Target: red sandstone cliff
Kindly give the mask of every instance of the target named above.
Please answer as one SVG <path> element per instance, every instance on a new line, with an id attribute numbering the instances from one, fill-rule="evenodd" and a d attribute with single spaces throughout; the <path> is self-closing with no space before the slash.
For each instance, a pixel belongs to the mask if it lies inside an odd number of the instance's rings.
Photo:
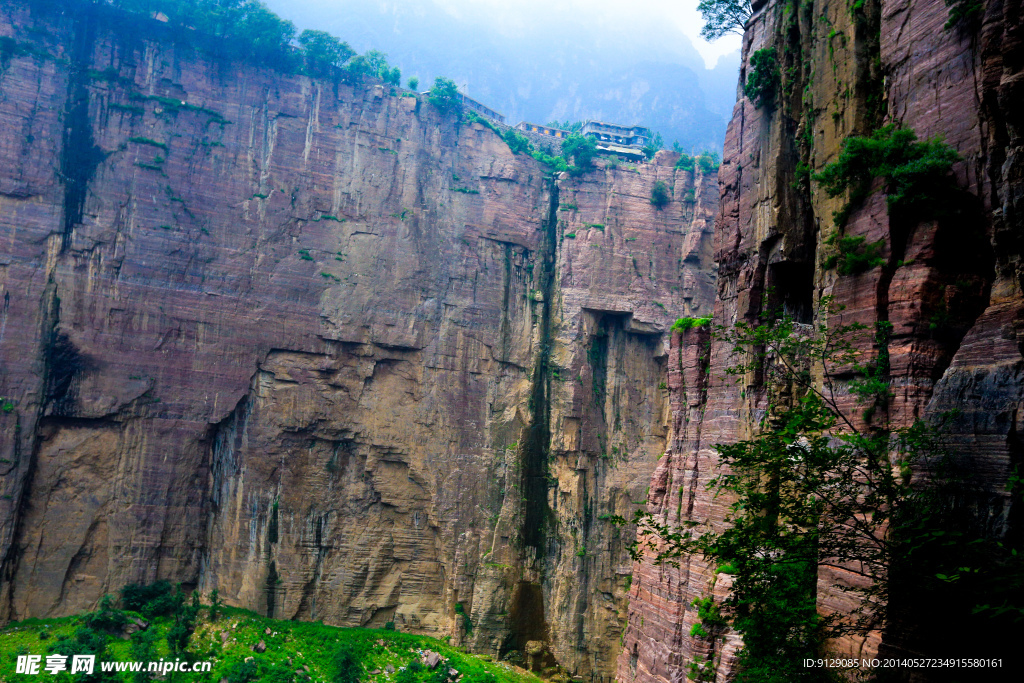
<path id="1" fill-rule="evenodd" d="M 1024 99 L 1024 22 L 1019 1 L 984 2 L 979 25 L 944 29 L 949 10 L 944 2 L 865 2 L 854 7 L 838 2 L 756 2 L 744 36 L 744 65 L 759 48 L 772 47 L 782 56 L 783 92 L 777 106 L 757 108 L 744 97 L 736 105 L 726 140 L 715 242 L 720 269 L 714 319 L 719 324 L 758 320 L 763 292 L 771 288 L 773 301 L 809 323 L 819 297 L 830 295 L 844 307 L 843 322 L 892 322 L 889 420 L 898 425 L 957 407 L 962 413 L 951 425 L 952 448 L 971 457 L 975 474 L 997 496 L 995 519 L 1009 520 L 1008 475 L 1022 457 L 1018 424 L 1024 399 L 1024 300 L 1021 265 L 1023 165 L 1021 103 Z M 891 223 L 883 196 L 877 192 L 851 216 L 845 232 L 883 243 L 884 264 L 859 275 L 841 276 L 825 266 L 828 238 L 836 231 L 831 216 L 841 203 L 797 175 L 798 162 L 817 170 L 837 157 L 846 135 L 866 134 L 884 122 L 913 128 L 921 139 L 941 135 L 964 159 L 954 167 L 959 185 L 973 196 L 974 210 L 959 222 Z M 741 386 L 722 376 L 736 362 L 726 344 L 713 343 L 706 379 L 698 366 L 694 338 L 674 339 L 670 359 L 673 423 L 671 447 L 654 474 L 647 507 L 663 521 L 722 521 L 725 502 L 711 497 L 705 486 L 716 471 L 715 443 L 735 442 L 752 434 L 767 389 L 752 376 Z M 728 592 L 728 575 L 715 576 L 700 557 L 690 557 L 678 568 L 643 562 L 634 565 L 628 623 L 618 669 L 619 681 L 680 681 L 694 658 L 720 657 L 717 681 L 731 679 L 738 645 L 735 634 L 713 642 L 689 635 L 698 615 L 691 602 L 712 590 L 720 600 Z M 868 656 L 875 652 L 915 652 L 907 634 L 881 630 L 863 642 L 842 645 Z M 818 578 L 821 609 L 848 611 L 850 597 L 835 587 L 845 577 L 822 571 Z M 852 395 L 843 404 L 853 409 Z"/>
<path id="2" fill-rule="evenodd" d="M 613 673 L 626 606 L 629 538 L 600 517 L 627 512 L 644 491 L 668 434 L 667 329 L 676 315 L 710 310 L 713 287 L 710 226 L 718 201 L 715 175 L 673 169 L 671 154 L 654 164 L 608 168 L 553 181 L 534 159 L 513 155 L 493 130 L 443 117 L 423 99 L 388 87 L 312 80 L 213 59 L 199 49 L 170 41 L 159 25 L 122 24 L 116 16 L 55 19 L 10 2 L 0 9 L 0 36 L 7 38 L 0 71 L 0 300 L 0 475 L 0 618 L 51 616 L 86 610 L 128 582 L 177 581 L 274 616 L 398 628 L 453 637 L 481 651 L 503 654 L 540 639 L 569 672 L 605 677 Z M 668 181 L 679 200 L 658 211 L 649 202 L 654 181 Z"/>

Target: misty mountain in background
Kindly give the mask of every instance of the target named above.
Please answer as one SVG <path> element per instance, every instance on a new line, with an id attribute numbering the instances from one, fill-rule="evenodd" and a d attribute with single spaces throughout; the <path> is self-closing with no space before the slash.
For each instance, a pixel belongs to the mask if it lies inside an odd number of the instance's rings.
<path id="1" fill-rule="evenodd" d="M 359 53 L 373 48 L 387 53 L 389 62 L 402 70 L 404 84 L 410 75 L 420 78 L 420 90 L 426 90 L 437 76 L 446 76 L 458 83 L 463 92 L 504 114 L 508 123 L 595 119 L 624 124 L 641 124 L 661 133 L 667 147 L 677 140 L 686 151 L 721 150 L 727 121 L 736 100 L 739 52 L 721 58 L 711 71 L 686 37 L 662 17 L 636 12 L 586 14 L 585 4 L 574 9 L 566 3 L 527 1 L 502 5 L 441 0 L 266 0 L 266 5 L 298 27 L 325 30 L 350 43 Z"/>

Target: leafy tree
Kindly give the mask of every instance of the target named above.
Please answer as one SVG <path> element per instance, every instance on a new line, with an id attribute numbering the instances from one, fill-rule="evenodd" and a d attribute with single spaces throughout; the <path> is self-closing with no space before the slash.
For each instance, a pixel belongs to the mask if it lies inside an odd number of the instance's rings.
<path id="1" fill-rule="evenodd" d="M 372 68 L 364 55 L 356 55 L 346 65 L 345 69 L 352 77 L 359 78 L 374 75 Z"/>
<path id="2" fill-rule="evenodd" d="M 578 121 L 572 122 L 568 120 L 562 121 L 554 120 L 546 123 L 545 126 L 558 129 L 565 130 L 571 132 L 579 132 L 582 128 L 582 122 Z"/>
<path id="3" fill-rule="evenodd" d="M 750 0 L 701 0 L 697 8 L 704 18 L 705 24 L 701 31 L 701 36 L 710 41 L 721 37 L 730 32 L 742 34 L 746 23 L 752 14 Z"/>
<path id="4" fill-rule="evenodd" d="M 306 71 L 311 75 L 322 76 L 330 74 L 332 69 L 340 67 L 355 55 L 355 51 L 346 43 L 324 31 L 306 29 L 299 35 L 298 40 L 303 49 Z"/>
<path id="5" fill-rule="evenodd" d="M 710 173 L 717 170 L 720 165 L 720 158 L 717 152 L 713 151 L 705 151 L 695 158 L 695 162 L 701 169 L 703 173 Z"/>
<path id="6" fill-rule="evenodd" d="M 597 153 L 597 146 L 595 140 L 589 136 L 584 136 L 573 133 L 562 143 L 562 156 L 567 160 L 571 159 L 575 167 L 575 172 L 580 173 L 589 170 L 593 167 L 593 160 Z"/>
<path id="7" fill-rule="evenodd" d="M 113 672 L 103 672 L 98 663 L 106 652 L 106 637 L 86 626 L 80 626 L 71 634 L 60 638 L 52 643 L 46 651 L 51 654 L 65 655 L 70 663 L 75 655 L 95 655 L 97 663 L 92 674 L 78 673 L 73 678 L 68 674 L 59 674 L 69 681 L 73 680 L 78 683 L 111 683 L 120 681 L 120 676 Z"/>
<path id="8" fill-rule="evenodd" d="M 377 50 L 371 49 L 366 52 L 363 56 L 366 61 L 367 68 L 370 75 L 386 80 L 390 75 L 390 67 L 388 63 L 386 54 Z"/>
<path id="9" fill-rule="evenodd" d="M 644 146 L 642 149 L 647 159 L 652 159 L 659 150 L 663 148 L 664 142 L 660 133 L 656 133 L 655 136 L 648 145 Z"/>
<path id="10" fill-rule="evenodd" d="M 131 642 L 129 652 L 133 661 L 156 661 L 159 657 L 156 642 L 158 637 L 155 629 L 147 628 L 135 632 L 130 638 Z M 132 674 L 133 683 L 144 683 L 151 680 L 150 674 L 145 671 L 137 671 Z"/>
<path id="11" fill-rule="evenodd" d="M 429 102 L 443 114 L 454 113 L 457 117 L 461 117 L 463 107 L 462 99 L 457 86 L 454 81 L 443 77 L 437 77 L 432 88 L 430 89 L 428 97 Z"/>
<path id="12" fill-rule="evenodd" d="M 237 22 L 231 29 L 231 36 L 242 44 L 243 49 L 253 58 L 260 63 L 290 62 L 292 54 L 290 46 L 295 36 L 295 28 L 292 22 L 280 18 L 260 2 L 250 1 L 243 6 L 243 11 Z"/>
<path id="13" fill-rule="evenodd" d="M 395 683 L 417 683 L 419 678 L 418 674 L 425 669 L 425 668 L 418 659 L 414 659 L 412 662 L 397 673 L 395 679 Z M 339 681 L 338 683 L 344 683 Z"/>
<path id="14" fill-rule="evenodd" d="M 413 76 L 408 79 L 408 88 L 411 90 L 416 91 L 419 85 L 419 81 L 418 77 Z"/>
<path id="15" fill-rule="evenodd" d="M 943 28 L 948 31 L 959 25 L 972 30 L 976 28 L 979 24 L 984 12 L 984 2 L 981 0 L 945 0 L 945 4 L 949 9 L 948 19 Z"/>
<path id="16" fill-rule="evenodd" d="M 223 603 L 219 596 L 219 590 L 216 588 L 212 590 L 210 595 L 209 616 L 210 621 L 216 621 L 219 617 L 219 613 L 223 606 Z"/>

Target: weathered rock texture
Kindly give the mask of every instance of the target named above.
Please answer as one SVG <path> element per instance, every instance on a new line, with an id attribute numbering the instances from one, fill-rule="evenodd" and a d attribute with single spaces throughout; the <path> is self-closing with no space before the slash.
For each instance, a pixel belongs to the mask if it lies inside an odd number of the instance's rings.
<path id="1" fill-rule="evenodd" d="M 0 76 L 0 372 L 3 496 L 0 500 L 0 618 L 48 617 L 84 610 L 128 582 L 177 581 L 276 616 L 447 634 L 479 650 L 503 654 L 537 640 L 570 672 L 606 677 L 613 673 L 625 616 L 629 536 L 601 518 L 629 513 L 668 443 L 667 331 L 674 317 L 708 311 L 714 294 L 710 224 L 719 200 L 715 174 L 675 170 L 671 153 L 638 168 L 605 168 L 553 181 L 533 158 L 513 155 L 493 130 L 443 117 L 423 99 L 379 85 L 316 81 L 225 61 L 115 15 L 46 16 L 14 2 L 0 8 L 4 52 Z M 678 199 L 659 211 L 649 201 L 655 180 L 668 182 Z"/>
<path id="2" fill-rule="evenodd" d="M 1011 520 L 1006 477 L 1022 458 L 1019 423 L 1024 397 L 1024 299 L 1021 280 L 1022 188 L 1024 169 L 1021 146 L 1024 50 L 1020 1 L 984 2 L 980 23 L 944 29 L 949 13 L 945 2 L 756 2 L 744 36 L 744 65 L 756 49 L 775 47 L 784 83 L 774 106 L 757 107 L 741 96 L 728 132 L 720 177 L 721 199 L 715 242 L 719 273 L 715 323 L 759 320 L 764 292 L 801 322 L 818 322 L 816 302 L 829 294 L 843 307 L 842 322 L 892 322 L 890 382 L 894 395 L 886 417 L 898 426 L 957 407 L 963 411 L 951 427 L 952 448 L 974 458 L 974 471 L 996 496 L 992 519 L 1005 526 Z M 842 276 L 823 266 L 832 249 L 825 242 L 837 230 L 831 217 L 844 198 L 830 199 L 800 172 L 799 163 L 816 170 L 837 157 L 846 135 L 865 134 L 890 121 L 915 130 L 921 139 L 940 135 L 964 157 L 955 169 L 959 185 L 972 195 L 960 220 L 923 223 L 890 220 L 884 196 L 877 191 L 852 214 L 845 233 L 884 241 L 884 264 L 860 275 Z M 716 471 L 715 445 L 750 437 L 766 402 L 766 387 L 753 375 L 738 385 L 722 374 L 738 362 L 724 343 L 711 343 L 709 369 L 702 370 L 691 337 L 675 341 L 670 356 L 673 426 L 670 449 L 653 476 L 648 508 L 663 521 L 722 521 L 726 501 L 713 499 L 705 486 Z M 676 567 L 635 564 L 627 628 L 617 674 L 620 681 L 679 681 L 695 658 L 720 660 L 716 680 L 728 680 L 735 672 L 736 635 L 713 641 L 688 635 L 698 616 L 692 600 L 710 594 L 726 596 L 729 576 L 718 575 L 697 556 Z M 865 655 L 919 652 L 911 631 L 881 630 L 865 640 L 836 644 L 838 650 Z M 836 588 L 850 577 L 823 571 L 819 575 L 819 603 L 824 610 L 849 611 L 851 595 Z M 861 407 L 844 394 L 842 406 L 861 420 Z M 948 638 L 956 638 L 957 626 L 944 627 Z"/>

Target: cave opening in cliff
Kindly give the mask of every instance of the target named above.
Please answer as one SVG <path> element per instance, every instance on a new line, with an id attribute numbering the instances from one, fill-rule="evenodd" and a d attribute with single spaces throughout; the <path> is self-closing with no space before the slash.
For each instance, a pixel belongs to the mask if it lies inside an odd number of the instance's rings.
<path id="1" fill-rule="evenodd" d="M 542 587 L 538 582 L 520 581 L 513 590 L 509 607 L 509 621 L 511 628 L 499 651 L 500 658 L 504 659 L 509 653 L 515 651 L 525 654 L 531 642 L 546 643 L 550 637 L 550 629 L 546 621 L 543 591 Z"/>
<path id="2" fill-rule="evenodd" d="M 767 310 L 774 315 L 785 315 L 802 324 L 809 324 L 813 321 L 814 269 L 811 263 L 783 261 L 768 265 L 767 281 L 768 303 Z"/>

